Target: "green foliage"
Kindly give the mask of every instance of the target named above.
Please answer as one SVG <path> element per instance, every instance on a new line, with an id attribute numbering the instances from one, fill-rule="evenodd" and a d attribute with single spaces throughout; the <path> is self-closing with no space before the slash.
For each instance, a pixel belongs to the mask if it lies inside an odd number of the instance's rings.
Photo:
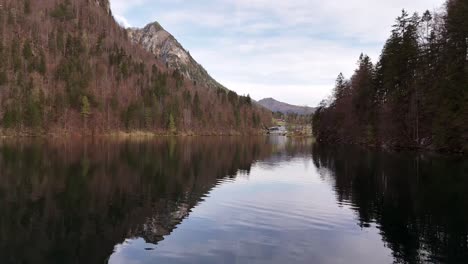
<path id="1" fill-rule="evenodd" d="M 53 30 L 49 32 L 48 37 L 48 48 L 51 55 L 55 56 L 57 51 L 56 37 L 55 32 L 54 30 Z"/>
<path id="2" fill-rule="evenodd" d="M 75 17 L 74 15 L 70 1 L 71 0 L 65 0 L 63 3 L 59 3 L 50 13 L 51 17 L 61 21 L 67 21 L 72 19 Z"/>
<path id="3" fill-rule="evenodd" d="M 0 86 L 3 85 L 7 84 L 8 80 L 8 78 L 7 74 L 5 70 L 0 70 Z"/>
<path id="4" fill-rule="evenodd" d="M 254 126 L 255 127 L 259 127 L 259 126 L 261 122 L 260 116 L 257 113 L 253 112 L 252 115 L 252 122 Z"/>
<path id="5" fill-rule="evenodd" d="M 131 103 L 127 108 L 127 109 L 122 112 L 122 121 L 127 129 L 134 128 L 138 128 L 147 121 L 145 118 L 145 109 L 142 104 L 138 103 Z"/>
<path id="6" fill-rule="evenodd" d="M 29 127 L 35 128 L 40 126 L 42 123 L 42 106 L 40 102 L 35 100 L 31 97 L 29 97 L 25 106 L 25 125 Z"/>
<path id="7" fill-rule="evenodd" d="M 5 16 L 4 9 L 0 9 L 0 37 L 4 38 L 5 27 L 4 26 L 4 18 Z M 0 44 L 0 45 L 4 45 L 2 44 Z"/>
<path id="8" fill-rule="evenodd" d="M 153 124 L 154 117 L 154 113 L 150 107 L 144 107 L 143 111 L 144 117 L 144 122 L 145 128 L 151 128 L 151 127 Z"/>
<path id="9" fill-rule="evenodd" d="M 59 27 L 57 30 L 56 35 L 55 34 L 56 40 L 55 39 L 56 45 L 56 47 L 60 53 L 64 53 L 65 51 L 65 34 L 63 29 L 61 28 L 63 27 Z"/>
<path id="10" fill-rule="evenodd" d="M 187 106 L 191 105 L 192 99 L 192 97 L 190 91 L 186 90 L 183 93 L 183 102 L 185 106 Z"/>
<path id="11" fill-rule="evenodd" d="M 31 1 L 29 0 L 24 0 L 24 12 L 27 16 L 28 15 L 31 13 Z"/>
<path id="12" fill-rule="evenodd" d="M 345 78 L 343 74 L 341 73 L 340 73 L 337 78 L 335 84 L 335 88 L 333 92 L 333 96 L 335 100 L 335 101 L 339 101 L 343 99 L 345 97 L 347 90 L 347 86 Z"/>
<path id="13" fill-rule="evenodd" d="M 103 51 L 104 47 L 104 41 L 106 37 L 106 36 L 105 32 L 102 32 L 99 36 L 95 45 L 94 52 L 97 55 L 101 55 Z"/>
<path id="14" fill-rule="evenodd" d="M 91 114 L 91 107 L 87 96 L 82 96 L 81 99 L 81 114 L 84 118 L 88 118 Z"/>
<path id="15" fill-rule="evenodd" d="M 144 74 L 145 68 L 144 63 L 140 62 L 135 62 L 131 56 L 127 54 L 123 48 L 117 46 L 115 43 L 114 46 L 110 53 L 108 57 L 110 65 L 115 67 L 113 68 L 117 74 L 117 80 L 120 81 L 128 78 L 132 74 Z M 158 80 L 159 74 L 156 68 L 156 73 L 152 77 L 152 86 L 159 88 L 166 85 L 166 80 Z M 167 76 L 161 74 L 162 79 Z"/>
<path id="16" fill-rule="evenodd" d="M 217 88 L 216 93 L 217 91 L 217 96 L 220 98 L 224 97 L 223 96 L 224 94 L 225 96 L 226 92 L 225 90 L 221 88 Z"/>
<path id="17" fill-rule="evenodd" d="M 14 72 L 18 72 L 21 68 L 22 62 L 20 54 L 20 43 L 18 39 L 16 37 L 12 42 L 10 51 L 11 55 L 12 64 Z"/>
<path id="18" fill-rule="evenodd" d="M 81 37 L 68 34 L 66 39 L 65 50 L 65 54 L 63 54 L 67 57 L 77 57 L 84 53 L 85 53 L 85 45 Z"/>
<path id="19" fill-rule="evenodd" d="M 118 110 L 119 106 L 119 102 L 116 94 L 114 93 L 111 98 L 110 101 L 110 105 L 112 110 L 114 111 Z"/>
<path id="20" fill-rule="evenodd" d="M 22 50 L 23 57 L 26 61 L 30 61 L 33 56 L 33 52 L 32 50 L 31 43 L 28 39 L 23 46 L 23 52 Z"/>
<path id="21" fill-rule="evenodd" d="M 152 85 L 151 83 L 152 92 L 155 96 L 161 100 L 162 100 L 168 95 L 167 82 L 167 76 L 165 73 L 161 73 L 154 76 L 153 74 L 152 79 Z"/>
<path id="22" fill-rule="evenodd" d="M 20 114 L 18 110 L 15 106 L 9 106 L 11 107 L 7 107 L 3 117 L 3 126 L 6 128 L 13 128 L 20 124 Z"/>
<path id="23" fill-rule="evenodd" d="M 41 75 L 45 75 L 47 71 L 46 59 L 44 51 L 41 51 L 40 54 L 39 61 L 37 66 L 37 70 Z"/>
<path id="24" fill-rule="evenodd" d="M 233 111 L 234 115 L 234 116 L 236 127 L 240 127 L 241 123 L 241 119 L 240 110 L 239 108 L 235 107 Z"/>
<path id="25" fill-rule="evenodd" d="M 178 88 L 182 87 L 184 80 L 184 78 L 180 71 L 177 68 L 175 71 L 174 69 L 172 76 L 176 81 L 176 88 Z"/>
<path id="26" fill-rule="evenodd" d="M 237 93 L 233 92 L 234 91 L 229 91 L 227 97 L 228 95 L 228 101 L 232 104 L 230 105 L 236 106 L 239 100 Z"/>
<path id="27" fill-rule="evenodd" d="M 22 85 L 22 89 L 17 96 L 13 97 L 6 107 L 5 112 L 3 116 L 3 123 L 2 125 L 6 128 L 17 128 L 21 125 L 30 128 L 38 128 L 42 125 L 43 121 L 43 115 L 44 111 L 43 102 L 43 96 L 40 92 L 39 94 L 35 93 L 32 80 L 31 80 Z"/>
<path id="28" fill-rule="evenodd" d="M 56 78 L 64 82 L 69 101 L 72 106 L 78 108 L 80 105 L 81 96 L 84 94 L 88 94 L 87 89 L 92 78 L 92 71 L 89 63 L 89 59 L 86 55 L 84 47 L 80 38 L 69 35 L 67 38 L 66 50 L 65 57 L 61 61 L 56 72 Z"/>
<path id="29" fill-rule="evenodd" d="M 199 95 L 197 90 L 193 99 L 192 107 L 192 111 L 197 118 L 200 119 L 201 119 L 202 115 L 201 105 Z"/>
<path id="30" fill-rule="evenodd" d="M 177 133 L 177 129 L 175 123 L 174 116 L 173 118 L 172 112 L 169 116 L 168 125 L 168 129 L 171 134 L 175 134 Z"/>
<path id="31" fill-rule="evenodd" d="M 240 96 L 238 100 L 239 100 L 240 107 L 241 106 L 243 105 L 252 106 L 252 102 L 250 96 L 251 95 L 246 95 L 248 96 Z"/>
<path id="32" fill-rule="evenodd" d="M 11 8 L 9 10 L 8 8 L 7 20 L 7 24 L 9 25 L 13 25 L 15 22 L 15 18 Z"/>

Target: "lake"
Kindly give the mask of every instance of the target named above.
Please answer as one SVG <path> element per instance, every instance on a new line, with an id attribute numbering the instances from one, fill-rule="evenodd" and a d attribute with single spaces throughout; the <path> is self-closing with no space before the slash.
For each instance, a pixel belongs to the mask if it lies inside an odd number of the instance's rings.
<path id="1" fill-rule="evenodd" d="M 350 147 L 323 146 L 306 139 L 288 139 L 284 137 L 226 137 L 194 137 L 190 138 L 120 141 L 103 140 L 35 141 L 4 140 L 0 145 L 0 263 L 227 263 L 468 263 L 468 161 L 467 157 L 406 153 L 385 153 Z"/>

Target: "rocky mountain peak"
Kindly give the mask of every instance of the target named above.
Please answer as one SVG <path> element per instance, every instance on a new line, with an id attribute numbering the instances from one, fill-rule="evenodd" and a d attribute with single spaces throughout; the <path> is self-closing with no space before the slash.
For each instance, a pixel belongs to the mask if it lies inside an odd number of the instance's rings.
<path id="1" fill-rule="evenodd" d="M 201 65 L 196 62 L 187 50 L 177 41 L 175 37 L 168 32 L 157 22 L 154 22 L 147 25 L 143 28 L 131 28 L 127 29 L 128 35 L 132 42 L 142 46 L 171 68 L 179 70 L 182 75 L 186 78 L 200 84 L 213 88 L 218 88 L 225 89 L 223 86 L 213 79 Z"/>
<path id="2" fill-rule="evenodd" d="M 165 31 L 165 30 L 158 22 L 155 22 L 151 23 L 145 26 L 144 29 L 146 30 L 153 31 L 151 32 L 155 33 L 159 31 Z"/>

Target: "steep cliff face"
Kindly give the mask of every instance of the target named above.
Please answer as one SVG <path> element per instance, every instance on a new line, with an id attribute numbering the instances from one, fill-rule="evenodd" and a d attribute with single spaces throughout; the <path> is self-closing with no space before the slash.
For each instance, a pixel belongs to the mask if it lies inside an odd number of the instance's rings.
<path id="1" fill-rule="evenodd" d="M 127 29 L 129 37 L 133 42 L 140 45 L 153 54 L 160 60 L 166 64 L 169 68 L 178 70 L 186 78 L 194 82 L 203 84 L 208 87 L 225 89 L 224 87 L 211 77 L 208 73 L 200 64 L 196 62 L 187 50 L 168 32 L 157 22 L 154 22 L 141 29 L 137 28 L 131 28 Z"/>

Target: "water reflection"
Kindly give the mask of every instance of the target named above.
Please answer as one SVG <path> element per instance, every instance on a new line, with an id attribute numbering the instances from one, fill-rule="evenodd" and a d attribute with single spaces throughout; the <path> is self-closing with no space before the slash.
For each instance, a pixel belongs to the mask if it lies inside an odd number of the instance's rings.
<path id="1" fill-rule="evenodd" d="M 253 263 L 388 263 L 418 263 L 422 262 L 468 263 L 468 164 L 464 158 L 375 153 L 354 148 L 336 148 L 314 145 L 310 141 L 260 137 L 256 138 L 197 138 L 118 142 L 106 141 L 2 142 L 0 148 L 0 263 L 168 263 Z"/>
<path id="2" fill-rule="evenodd" d="M 323 177 L 331 180 L 339 203 L 350 206 L 359 216 L 359 225 L 365 228 L 376 222 L 385 245 L 392 250 L 395 263 L 468 263 L 468 163 L 465 157 L 458 156 L 452 157 L 446 157 L 434 155 L 420 155 L 405 153 L 378 153 L 350 147 L 337 147 L 323 146 L 316 144 L 313 148 L 315 165 L 319 168 Z"/>
<path id="3" fill-rule="evenodd" d="M 0 251 L 1 263 L 101 263 L 111 254 L 115 245 L 128 237 L 142 236 L 148 242 L 157 243 L 173 229 L 220 179 L 235 176 L 238 171 L 249 171 L 253 162 L 271 156 L 274 151 L 273 146 L 266 138 L 199 138 L 178 140 L 160 140 L 137 142 L 116 142 L 104 141 L 84 142 L 68 141 L 44 142 L 4 141 L 0 147 Z"/>

